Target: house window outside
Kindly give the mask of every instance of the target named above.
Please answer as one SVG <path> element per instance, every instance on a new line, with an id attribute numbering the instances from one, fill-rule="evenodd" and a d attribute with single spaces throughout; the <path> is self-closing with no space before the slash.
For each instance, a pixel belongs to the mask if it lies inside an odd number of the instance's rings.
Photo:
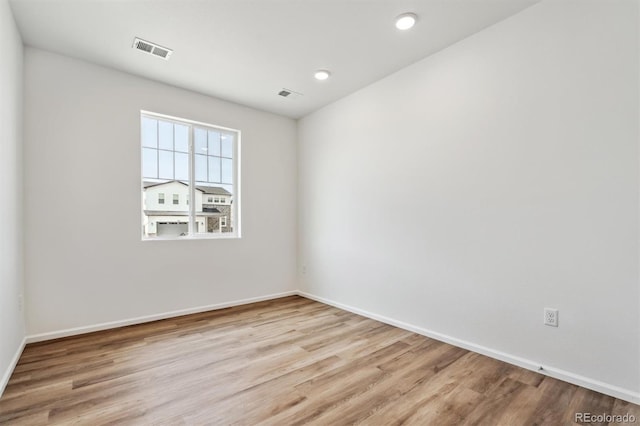
<path id="1" fill-rule="evenodd" d="M 142 196 L 142 238 L 146 240 L 153 239 L 177 239 L 206 237 L 217 238 L 224 236 L 239 237 L 239 210 L 238 160 L 240 131 L 146 112 L 141 112 Z M 205 204 L 228 199 L 230 204 L 212 206 Z M 165 205 L 165 192 L 172 194 L 172 204 Z M 182 196 L 186 204 L 179 204 Z"/>

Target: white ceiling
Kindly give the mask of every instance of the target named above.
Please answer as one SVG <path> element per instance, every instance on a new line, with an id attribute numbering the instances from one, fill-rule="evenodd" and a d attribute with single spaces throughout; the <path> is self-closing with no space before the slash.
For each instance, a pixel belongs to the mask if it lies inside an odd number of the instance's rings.
<path id="1" fill-rule="evenodd" d="M 526 8 L 540 0 L 12 0 L 11 5 L 25 44 L 67 55 L 256 108 L 295 118 L 301 117 Z M 175 49 L 168 62 L 130 48 L 135 36 Z M 414 12 L 420 17 L 417 24 L 411 31 L 401 32 L 394 27 L 394 17 L 405 12 Z M 329 69 L 333 74 L 329 80 L 318 82 L 312 77 L 316 69 Z M 304 94 L 296 100 L 276 95 L 284 87 Z"/>

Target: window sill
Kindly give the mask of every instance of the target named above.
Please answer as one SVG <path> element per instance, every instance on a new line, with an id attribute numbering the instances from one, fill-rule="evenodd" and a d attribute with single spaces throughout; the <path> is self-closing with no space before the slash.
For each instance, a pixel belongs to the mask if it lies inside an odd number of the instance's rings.
<path id="1" fill-rule="evenodd" d="M 143 242 L 158 241 L 182 241 L 205 240 L 222 240 L 237 239 L 241 239 L 241 236 L 235 233 L 228 233 L 224 234 L 216 234 L 194 235 L 178 237 L 166 237 L 142 238 L 141 241 Z"/>

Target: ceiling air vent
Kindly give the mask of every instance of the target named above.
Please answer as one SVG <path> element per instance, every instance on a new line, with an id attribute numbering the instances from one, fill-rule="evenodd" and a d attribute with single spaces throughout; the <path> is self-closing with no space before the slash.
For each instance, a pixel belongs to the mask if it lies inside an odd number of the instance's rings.
<path id="1" fill-rule="evenodd" d="M 291 99 L 296 99 L 304 95 L 302 95 L 302 94 L 289 89 L 284 88 L 277 94 L 280 96 Z"/>
<path id="2" fill-rule="evenodd" d="M 133 48 L 134 48 L 149 54 L 168 60 L 173 52 L 172 50 L 158 45 L 154 43 L 140 39 L 141 38 L 134 38 Z"/>

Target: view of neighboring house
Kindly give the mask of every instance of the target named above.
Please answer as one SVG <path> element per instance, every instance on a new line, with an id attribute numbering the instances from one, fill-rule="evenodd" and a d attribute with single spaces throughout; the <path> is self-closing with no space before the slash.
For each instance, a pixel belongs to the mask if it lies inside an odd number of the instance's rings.
<path id="1" fill-rule="evenodd" d="M 187 235 L 189 223 L 189 185 L 180 181 L 173 180 L 164 182 L 143 182 L 143 210 L 144 214 L 143 227 L 143 236 L 148 238 Z M 194 233 L 230 232 L 234 231 L 231 219 L 232 193 L 221 187 L 211 186 L 195 186 L 195 208 L 196 216 Z"/>

